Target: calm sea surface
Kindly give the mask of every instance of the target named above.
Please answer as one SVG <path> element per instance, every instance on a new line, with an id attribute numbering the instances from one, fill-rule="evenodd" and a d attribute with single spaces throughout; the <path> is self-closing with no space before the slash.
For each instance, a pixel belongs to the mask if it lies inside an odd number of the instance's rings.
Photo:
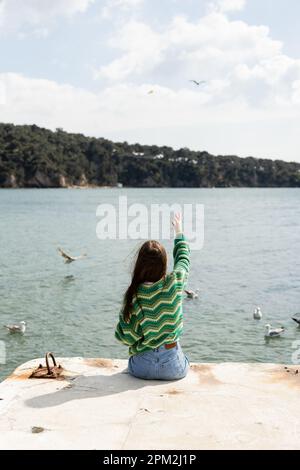
<path id="1" fill-rule="evenodd" d="M 201 289 L 198 301 L 184 301 L 185 329 L 181 344 L 191 360 L 204 362 L 229 361 L 290 363 L 294 341 L 300 340 L 300 330 L 290 317 L 300 311 L 300 189 L 154 189 L 28 190 L 0 190 L 0 340 L 5 343 L 7 357 L 5 365 L 0 365 L 0 378 L 6 376 L 18 365 L 30 359 L 43 356 L 46 351 L 52 351 L 58 356 L 77 356 L 127 358 L 127 349 L 114 340 L 114 331 L 122 295 L 129 281 L 131 260 L 138 241 L 99 241 L 96 236 L 96 209 L 99 203 L 117 204 L 119 195 L 127 195 L 128 202 L 151 203 L 203 203 L 205 207 L 205 242 L 202 251 L 193 251 L 189 287 Z M 87 252 L 88 258 L 66 266 L 57 252 L 58 245 L 75 254 Z M 264 325 L 269 322 L 275 325 L 283 325 L 288 329 L 283 337 L 267 341 L 264 337 Z M 28 326 L 24 336 L 10 335 L 1 325 L 26 319 Z M 265 318 L 260 322 L 255 322 L 251 316 L 255 305 L 261 306 Z M 172 243 L 168 241 L 164 243 L 171 255 Z"/>

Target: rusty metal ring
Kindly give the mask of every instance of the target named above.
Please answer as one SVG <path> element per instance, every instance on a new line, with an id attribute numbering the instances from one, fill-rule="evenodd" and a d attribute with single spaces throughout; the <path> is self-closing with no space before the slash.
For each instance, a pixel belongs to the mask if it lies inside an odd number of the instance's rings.
<path id="1" fill-rule="evenodd" d="M 52 352 L 47 352 L 45 356 L 46 364 L 48 372 L 48 373 L 50 376 L 52 372 L 51 371 L 49 364 L 49 358 L 51 358 L 53 362 L 54 367 L 56 367 L 56 361 Z"/>

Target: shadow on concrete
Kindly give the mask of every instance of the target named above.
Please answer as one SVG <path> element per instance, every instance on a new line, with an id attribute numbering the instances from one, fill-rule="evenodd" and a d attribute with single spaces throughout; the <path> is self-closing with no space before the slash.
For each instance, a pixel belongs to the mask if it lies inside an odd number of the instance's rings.
<path id="1" fill-rule="evenodd" d="M 25 405 L 32 408 L 45 408 L 58 406 L 67 402 L 74 400 L 96 398 L 117 394 L 133 390 L 137 390 L 145 387 L 173 383 L 175 382 L 173 381 L 145 380 L 136 378 L 124 371 L 111 375 L 80 376 L 74 379 L 65 387 L 54 392 L 34 397 L 25 401 Z"/>

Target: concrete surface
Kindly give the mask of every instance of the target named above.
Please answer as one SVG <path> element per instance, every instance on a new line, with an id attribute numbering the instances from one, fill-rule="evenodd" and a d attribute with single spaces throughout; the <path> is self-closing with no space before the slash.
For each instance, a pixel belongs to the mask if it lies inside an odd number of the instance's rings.
<path id="1" fill-rule="evenodd" d="M 296 366 L 290 367 L 289 372 L 282 365 L 225 363 L 221 364 L 193 364 L 187 378 L 176 382 L 165 382 L 145 381 L 133 378 L 126 371 L 126 361 L 105 359 L 63 358 L 57 360 L 67 371 L 63 380 L 27 379 L 31 372 L 42 360 L 35 360 L 20 366 L 10 377 L 0 384 L 0 449 L 235 449 L 300 449 L 300 373 L 296 374 Z"/>

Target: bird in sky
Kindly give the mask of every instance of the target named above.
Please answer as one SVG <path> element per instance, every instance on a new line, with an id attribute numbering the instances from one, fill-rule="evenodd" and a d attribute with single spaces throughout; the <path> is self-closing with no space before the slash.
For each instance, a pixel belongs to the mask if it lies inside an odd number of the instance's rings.
<path id="1" fill-rule="evenodd" d="M 199 86 L 203 84 L 206 84 L 206 81 L 202 80 L 203 81 L 191 80 L 189 81 L 193 83 L 197 86 Z"/>
<path id="2" fill-rule="evenodd" d="M 84 254 L 83 254 L 79 256 L 75 257 L 70 255 L 60 248 L 58 248 L 58 251 L 60 254 L 64 259 L 66 264 L 68 264 L 81 259 L 85 258 L 88 255 Z"/>
<path id="3" fill-rule="evenodd" d="M 154 94 L 154 90 L 149 90 L 148 93 L 148 95 L 153 94 Z"/>

